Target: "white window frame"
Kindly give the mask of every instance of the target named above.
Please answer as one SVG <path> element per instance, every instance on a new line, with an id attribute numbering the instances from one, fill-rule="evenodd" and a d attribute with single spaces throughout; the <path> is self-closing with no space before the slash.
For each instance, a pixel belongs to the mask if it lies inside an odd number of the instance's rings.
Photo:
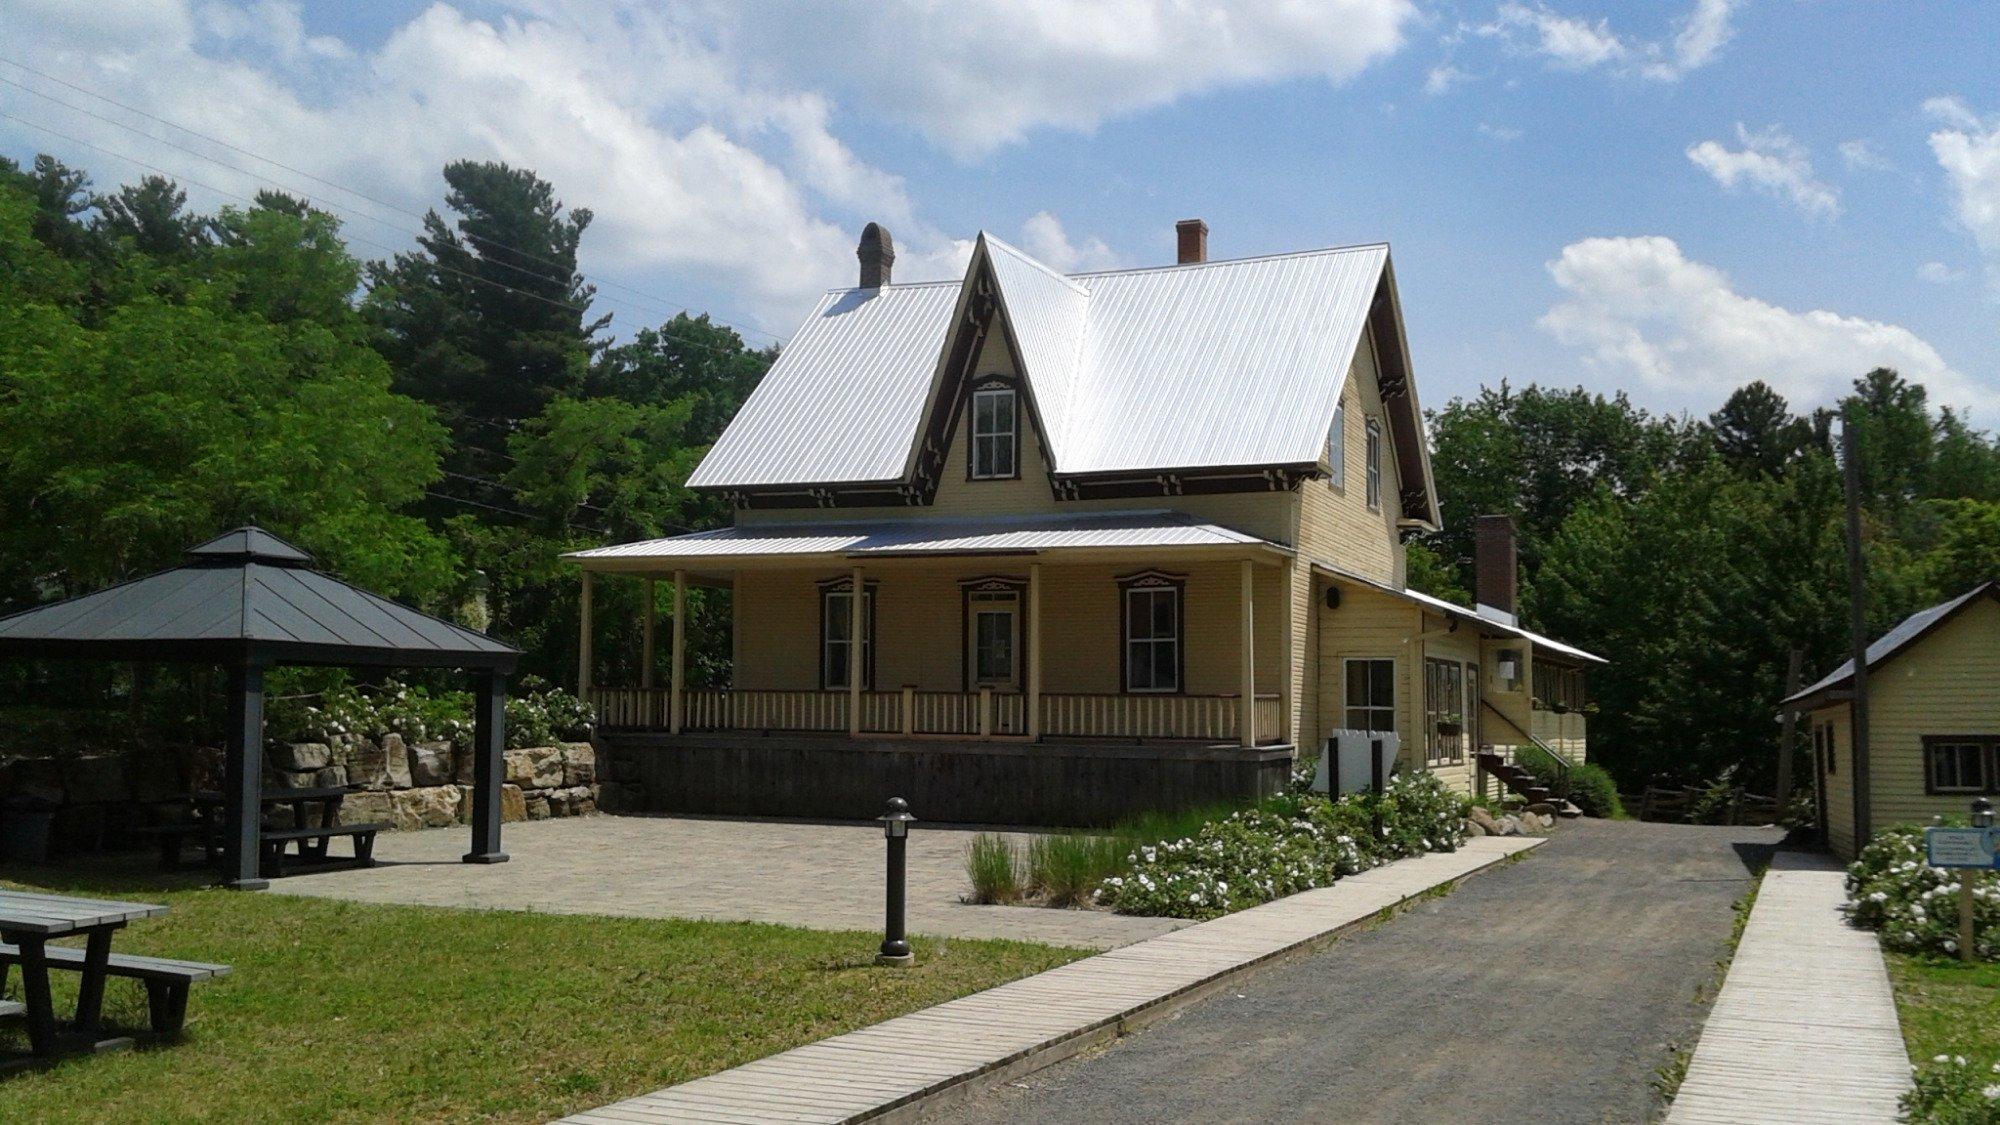
<path id="1" fill-rule="evenodd" d="M 851 584 L 824 588 L 820 591 L 822 616 L 820 665 L 822 690 L 845 690 L 850 686 L 845 674 L 834 683 L 832 653 L 836 647 L 844 648 L 851 643 L 848 638 L 837 638 L 833 635 L 834 623 L 839 622 L 843 628 L 850 628 L 852 619 Z M 865 586 L 862 607 L 862 634 L 859 653 L 861 661 L 863 690 L 873 690 L 873 639 L 876 590 Z"/>
<path id="2" fill-rule="evenodd" d="M 1014 387 L 981 387 L 973 392 L 969 406 L 969 445 L 968 478 L 972 480 L 1018 479 L 1019 475 L 1019 401 Z M 980 407 L 983 402 L 1004 403 L 1006 426 L 998 426 L 999 411 L 994 412 L 993 425 L 982 428 Z M 990 455 L 985 470 L 981 470 L 981 451 L 990 448 Z M 1004 470 L 1001 465 L 1002 454 L 1006 460 Z"/>
<path id="3" fill-rule="evenodd" d="M 1382 506 L 1383 473 L 1382 456 L 1382 431 L 1379 422 L 1373 418 L 1368 418 L 1366 425 L 1366 503 L 1370 510 L 1380 510 Z"/>
<path id="4" fill-rule="evenodd" d="M 1344 492 L 1345 483 L 1345 403 L 1337 404 L 1328 434 L 1326 446 L 1326 457 L 1329 469 L 1328 486 Z"/>
<path id="5" fill-rule="evenodd" d="M 1185 622 L 1184 587 L 1179 581 L 1143 578 L 1122 585 L 1119 605 L 1120 619 L 1120 639 L 1123 669 L 1122 688 L 1127 694 L 1177 694 L 1182 690 Z M 1149 658 L 1145 664 L 1149 682 L 1156 664 L 1151 658 L 1160 647 L 1171 651 L 1171 683 L 1148 682 L 1143 686 L 1135 685 L 1135 672 L 1140 664 L 1131 657 L 1136 646 L 1145 645 Z M 1152 606 L 1157 598 L 1165 598 L 1173 610 L 1172 631 L 1164 636 L 1151 634 Z M 1144 597 L 1148 603 L 1147 621 L 1149 636 L 1135 637 L 1132 630 L 1132 605 L 1134 597 Z"/>
<path id="6" fill-rule="evenodd" d="M 1363 656 L 1343 658 L 1341 683 L 1342 701 L 1342 718 L 1345 729 L 1361 731 L 1383 731 L 1392 733 L 1398 730 L 1397 682 L 1398 670 L 1396 657 Z M 1388 666 L 1389 703 L 1381 704 L 1372 702 L 1372 689 L 1369 695 L 1371 701 L 1357 706 L 1352 702 L 1350 691 L 1352 667 L 1357 664 L 1380 664 Z M 1385 728 L 1355 722 L 1355 712 L 1364 712 L 1372 716 L 1386 711 L 1390 724 Z"/>

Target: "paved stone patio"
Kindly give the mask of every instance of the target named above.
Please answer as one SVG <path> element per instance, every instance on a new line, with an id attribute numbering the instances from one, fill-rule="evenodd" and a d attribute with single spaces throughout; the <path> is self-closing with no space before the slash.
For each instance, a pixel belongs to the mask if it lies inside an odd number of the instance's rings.
<path id="1" fill-rule="evenodd" d="M 885 844 L 878 825 L 641 816 L 595 816 L 506 825 L 502 842 L 512 862 L 489 866 L 460 864 L 469 841 L 466 828 L 383 833 L 376 844 L 377 867 L 292 876 L 272 883 L 274 893 L 388 903 L 572 913 L 771 922 L 821 929 L 879 931 L 882 925 Z M 1006 938 L 1093 949 L 1121 947 L 1187 925 L 1177 920 L 1128 917 L 1105 912 L 964 904 L 958 900 L 969 891 L 963 859 L 975 831 L 917 826 L 909 843 L 909 928 L 913 933 L 966 938 Z"/>

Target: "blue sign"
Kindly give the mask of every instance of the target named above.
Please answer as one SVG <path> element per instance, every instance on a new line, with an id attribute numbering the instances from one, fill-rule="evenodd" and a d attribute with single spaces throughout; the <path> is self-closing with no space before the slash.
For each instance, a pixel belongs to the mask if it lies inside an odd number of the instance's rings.
<path id="1" fill-rule="evenodd" d="M 1958 828 L 1932 827 L 1925 830 L 1927 862 L 1934 867 L 2000 869 L 2000 828 Z"/>

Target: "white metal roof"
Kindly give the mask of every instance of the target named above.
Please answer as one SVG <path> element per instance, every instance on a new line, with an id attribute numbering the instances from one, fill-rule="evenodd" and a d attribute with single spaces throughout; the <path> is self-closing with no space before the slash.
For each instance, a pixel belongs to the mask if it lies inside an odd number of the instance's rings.
<path id="1" fill-rule="evenodd" d="M 1527 640 L 1537 647 L 1583 661 L 1600 664 L 1611 663 L 1606 658 L 1458 604 L 1409 588 L 1400 588 L 1322 563 L 1312 563 L 1314 569 L 1340 579 L 1367 586 L 1380 591 L 1405 598 L 1434 611 L 1474 623 L 1483 629 Z"/>
<path id="2" fill-rule="evenodd" d="M 1867 658 L 1871 667 L 1882 662 L 1913 643 L 1935 626 L 1964 606 L 1982 595 L 1993 596 L 2000 584 L 1989 580 L 1959 596 L 1911 615 L 1867 646 Z M 1853 662 L 1850 658 L 1821 680 L 1785 699 L 1783 703 L 1793 703 L 1846 684 L 1853 677 Z"/>
<path id="3" fill-rule="evenodd" d="M 1012 553 L 1131 547 L 1162 548 L 1249 546 L 1285 550 L 1264 540 L 1174 511 L 1153 510 L 1072 515 L 824 522 L 748 525 L 574 552 L 564 557 L 585 561 L 657 561 L 821 555 L 855 557 L 939 554 Z"/>
<path id="4" fill-rule="evenodd" d="M 834 291 L 822 300 L 690 479 L 695 487 L 884 483 L 902 480 L 912 458 L 926 400 L 941 372 L 948 327 L 960 297 L 990 263 L 1000 302 L 1020 349 L 1024 377 L 1041 413 L 1051 465 L 1059 475 L 1315 463 L 1389 259 L 1382 244 L 1148 269 L 1063 276 L 998 239 L 982 233 L 962 282 Z"/>

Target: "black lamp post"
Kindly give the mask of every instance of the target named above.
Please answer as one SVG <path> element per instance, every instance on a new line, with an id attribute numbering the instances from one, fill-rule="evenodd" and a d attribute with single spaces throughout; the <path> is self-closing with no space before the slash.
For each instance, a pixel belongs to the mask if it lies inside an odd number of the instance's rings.
<path id="1" fill-rule="evenodd" d="M 909 825 L 917 819 L 909 813 L 907 801 L 899 797 L 889 799 L 887 813 L 877 819 L 882 823 L 887 844 L 887 877 L 885 935 L 876 960 L 878 965 L 910 966 L 914 959 L 906 937 L 906 850 Z"/>

